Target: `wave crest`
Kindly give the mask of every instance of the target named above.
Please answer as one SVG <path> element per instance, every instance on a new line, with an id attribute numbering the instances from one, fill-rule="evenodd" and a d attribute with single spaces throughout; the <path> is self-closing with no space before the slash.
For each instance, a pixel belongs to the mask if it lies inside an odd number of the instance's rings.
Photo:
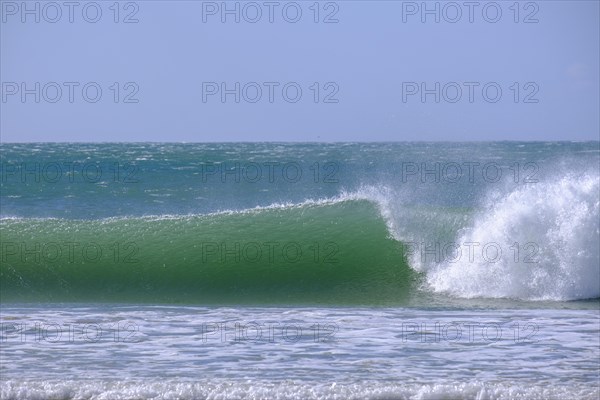
<path id="1" fill-rule="evenodd" d="M 466 298 L 481 297 L 499 298 L 503 297 L 530 300 L 552 300 L 557 301 L 595 298 L 600 297 L 600 273 L 599 262 L 600 224 L 599 176 L 587 174 L 582 176 L 565 176 L 552 182 L 531 184 L 503 195 L 496 193 L 490 196 L 482 212 L 477 215 L 471 227 L 463 230 L 457 242 L 496 243 L 506 250 L 496 262 L 485 260 L 481 252 L 475 252 L 473 261 L 463 256 L 456 262 L 444 262 L 427 266 L 426 279 L 428 287 L 435 291 Z M 524 244 L 529 244 L 528 254 L 523 254 Z"/>

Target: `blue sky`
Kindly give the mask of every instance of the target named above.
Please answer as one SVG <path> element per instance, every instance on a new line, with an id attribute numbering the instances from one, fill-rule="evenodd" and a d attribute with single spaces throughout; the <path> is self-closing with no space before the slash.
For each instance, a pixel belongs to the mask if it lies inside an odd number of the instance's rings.
<path id="1" fill-rule="evenodd" d="M 75 2 L 66 7 L 65 2 L 29 1 L 1 1 L 0 37 L 2 97 L 0 101 L 1 141 L 308 141 L 499 140 L 599 140 L 599 85 L 600 13 L 598 1 L 536 1 L 460 2 L 346 1 L 240 1 L 214 2 L 190 1 L 120 1 Z"/>

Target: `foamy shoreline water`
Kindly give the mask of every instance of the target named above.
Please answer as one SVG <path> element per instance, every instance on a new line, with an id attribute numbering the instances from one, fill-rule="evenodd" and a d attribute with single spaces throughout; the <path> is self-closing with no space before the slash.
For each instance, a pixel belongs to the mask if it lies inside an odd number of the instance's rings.
<path id="1" fill-rule="evenodd" d="M 383 399 L 414 400 L 459 400 L 463 399 L 496 400 L 504 399 L 541 400 L 596 399 L 600 393 L 598 389 L 581 386 L 563 386 L 551 387 L 534 385 L 523 387 L 516 386 L 512 383 L 461 382 L 430 384 L 392 384 L 380 382 L 365 382 L 349 384 L 323 383 L 306 384 L 290 381 L 281 383 L 265 382 L 234 381 L 193 383 L 167 380 L 159 382 L 151 381 L 104 381 L 98 382 L 74 381 L 42 382 L 10 381 L 2 384 L 0 388 L 1 399 L 12 400 L 28 399 L 32 400 L 53 399 L 76 400 L 115 400 L 154 399 L 158 400 L 207 399 L 215 400 L 280 399 L 332 400 L 343 399 L 353 400 L 366 399 L 379 400 Z"/>
<path id="2" fill-rule="evenodd" d="M 0 350 L 3 399 L 48 398 L 78 399 L 193 398 L 380 398 L 406 399 L 469 398 L 497 399 L 514 398 L 592 399 L 598 392 L 600 350 L 597 344 L 600 319 L 597 309 L 532 309 L 510 310 L 398 308 L 229 308 L 140 306 L 99 306 L 2 307 L 2 346 Z"/>

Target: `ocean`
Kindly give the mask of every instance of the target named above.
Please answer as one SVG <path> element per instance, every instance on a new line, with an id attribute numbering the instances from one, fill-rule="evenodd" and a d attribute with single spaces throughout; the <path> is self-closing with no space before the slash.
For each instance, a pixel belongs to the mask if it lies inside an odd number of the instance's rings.
<path id="1" fill-rule="evenodd" d="M 472 143 L 399 143 L 0 143 L 0 399 L 598 399 L 600 390 L 600 142 L 488 142 Z"/>

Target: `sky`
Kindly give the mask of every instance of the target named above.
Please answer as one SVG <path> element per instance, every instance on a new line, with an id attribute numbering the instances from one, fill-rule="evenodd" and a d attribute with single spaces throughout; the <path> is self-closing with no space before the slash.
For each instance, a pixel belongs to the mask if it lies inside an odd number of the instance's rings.
<path id="1" fill-rule="evenodd" d="M 599 140 L 600 1 L 365 1 L 114 1 L 0 1 L 0 44 L 0 138 L 1 142 L 130 141 L 224 142 L 231 141 L 416 141 L 561 140 Z"/>

